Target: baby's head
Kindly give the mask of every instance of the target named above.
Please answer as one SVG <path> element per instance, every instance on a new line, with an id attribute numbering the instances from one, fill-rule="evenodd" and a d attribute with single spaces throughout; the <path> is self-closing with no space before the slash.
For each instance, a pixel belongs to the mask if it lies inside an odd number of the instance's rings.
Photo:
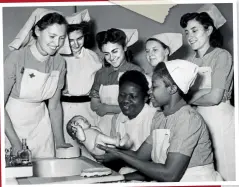
<path id="1" fill-rule="evenodd" d="M 78 116 L 74 116 L 67 124 L 67 127 L 66 128 L 68 133 L 73 139 L 75 138 L 75 134 L 76 130 L 74 129 L 75 127 L 73 126 L 80 126 L 83 130 L 87 129 L 91 127 L 91 125 L 88 121 L 87 119 L 80 115 L 76 115 Z"/>

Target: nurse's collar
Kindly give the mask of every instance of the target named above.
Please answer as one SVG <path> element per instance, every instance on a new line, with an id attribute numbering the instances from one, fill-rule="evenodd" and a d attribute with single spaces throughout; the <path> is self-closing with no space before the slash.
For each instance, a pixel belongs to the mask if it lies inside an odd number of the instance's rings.
<path id="1" fill-rule="evenodd" d="M 214 49 L 211 45 L 207 50 L 203 56 L 203 57 L 215 49 L 215 47 Z M 196 56 L 194 57 L 199 58 L 200 58 L 199 54 L 196 52 Z"/>
<path id="2" fill-rule="evenodd" d="M 82 47 L 80 51 L 79 51 L 74 54 L 73 52 L 73 56 L 77 59 L 81 58 L 84 52 L 84 47 Z"/>
<path id="3" fill-rule="evenodd" d="M 175 113 L 179 110 L 184 106 L 187 105 L 186 101 L 183 99 L 182 99 L 178 102 L 177 102 L 175 106 L 174 105 L 174 109 L 173 107 L 172 109 L 167 111 L 163 111 L 164 115 L 167 116 L 171 115 Z"/>
<path id="4" fill-rule="evenodd" d="M 34 43 L 34 44 L 30 46 L 30 50 L 32 54 L 36 59 L 37 60 L 40 62 L 44 62 L 48 60 L 50 56 L 48 55 L 45 56 L 41 54 L 38 50 L 36 46 L 36 43 Z"/>

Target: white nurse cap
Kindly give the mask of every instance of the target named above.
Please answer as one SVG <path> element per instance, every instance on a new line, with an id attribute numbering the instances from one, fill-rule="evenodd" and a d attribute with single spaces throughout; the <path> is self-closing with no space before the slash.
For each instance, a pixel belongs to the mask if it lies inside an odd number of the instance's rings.
<path id="1" fill-rule="evenodd" d="M 165 62 L 166 67 L 169 73 L 178 87 L 182 90 L 184 94 L 188 94 L 187 93 L 189 89 L 194 83 L 195 79 L 196 79 L 199 68 L 197 65 L 191 62 L 184 60 L 177 59 L 175 60 Z"/>
<path id="2" fill-rule="evenodd" d="M 217 7 L 213 4 L 206 4 L 202 6 L 197 12 L 199 13 L 204 12 L 208 13 L 211 18 L 212 18 L 214 22 L 214 26 L 218 29 L 219 28 L 226 23 L 226 20 Z"/>
<path id="3" fill-rule="evenodd" d="M 50 13 L 58 13 L 62 15 L 62 13 L 54 10 L 45 9 L 41 8 L 37 8 L 30 16 L 25 24 L 19 32 L 15 38 L 8 46 L 11 51 L 20 49 L 21 48 L 28 45 L 32 45 L 35 41 L 35 40 L 32 35 L 32 29 L 41 18 L 46 15 Z M 68 37 L 66 35 L 66 38 L 64 44 L 59 50 L 58 52 L 62 54 L 71 54 L 71 49 L 70 49 Z"/>
<path id="4" fill-rule="evenodd" d="M 132 45 L 138 41 L 138 30 L 136 29 L 126 29 L 116 28 L 123 31 L 126 35 L 126 46 L 128 47 Z"/>
<path id="5" fill-rule="evenodd" d="M 85 9 L 85 10 L 75 13 L 70 16 L 66 16 L 66 21 L 67 19 L 68 24 L 79 24 L 83 21 L 87 21 L 86 22 L 90 21 L 90 16 L 88 10 L 89 9 Z"/>
<path id="6" fill-rule="evenodd" d="M 162 33 L 160 34 L 154 35 L 149 38 L 150 39 L 154 39 L 158 40 L 164 44 L 169 47 L 170 52 L 169 55 L 171 55 L 175 52 L 181 47 L 183 43 L 183 39 L 182 34 L 178 33 Z"/>

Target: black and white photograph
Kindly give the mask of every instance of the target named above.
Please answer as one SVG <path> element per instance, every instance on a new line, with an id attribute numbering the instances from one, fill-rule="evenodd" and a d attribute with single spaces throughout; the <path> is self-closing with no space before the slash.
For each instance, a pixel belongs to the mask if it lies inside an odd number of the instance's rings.
<path id="1" fill-rule="evenodd" d="M 44 6 L 2 6 L 4 109 L 4 126 L 2 147 L 5 151 L 4 168 L 5 183 L 18 185 L 59 184 L 138 183 L 181 182 L 213 182 L 236 181 L 236 151 L 234 79 L 234 61 L 238 61 L 235 57 L 235 21 L 234 12 L 236 3 L 216 3 L 186 4 L 165 4 L 156 3 L 120 5 L 111 3 L 75 5 L 44 4 Z M 142 15 L 139 10 L 151 13 L 151 18 Z"/>

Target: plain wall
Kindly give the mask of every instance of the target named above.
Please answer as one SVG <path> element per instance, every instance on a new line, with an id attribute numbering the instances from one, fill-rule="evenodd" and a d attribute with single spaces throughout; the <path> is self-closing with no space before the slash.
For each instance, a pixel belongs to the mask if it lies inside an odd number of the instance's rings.
<path id="1" fill-rule="evenodd" d="M 8 47 L 8 44 L 10 44 L 16 36 L 20 30 L 24 25 L 33 11 L 37 8 L 47 8 L 59 11 L 66 15 L 72 15 L 70 14 L 74 13 L 75 7 L 73 6 L 65 7 L 57 7 L 53 6 L 55 7 L 4 7 L 3 10 L 3 44 L 4 54 L 5 58 L 6 56 L 10 51 Z"/>
<path id="2" fill-rule="evenodd" d="M 78 6 L 76 11 L 81 11 L 85 9 L 88 9 L 91 17 L 95 22 L 96 33 L 97 32 L 111 28 L 129 28 L 138 29 L 139 33 L 139 41 L 130 48 L 131 52 L 133 50 L 135 62 L 145 69 L 147 71 L 149 67 L 145 57 L 144 48 L 144 43 L 148 37 L 153 36 L 151 35 L 167 32 L 176 32 L 183 33 L 183 30 L 180 26 L 180 19 L 183 14 L 190 12 L 194 12 L 198 10 L 203 4 L 178 4 L 170 9 L 170 11 L 164 22 L 162 24 L 120 6 Z M 224 16 L 227 21 L 220 29 L 220 30 L 224 37 L 224 48 L 227 49 L 233 56 L 233 26 L 232 3 L 226 4 L 215 4 Z M 184 58 L 188 55 L 193 52 L 184 39 L 184 43 L 183 47 L 170 57 L 171 59 L 178 58 Z M 145 5 L 145 8 L 150 8 L 150 6 L 162 6 L 160 5 Z"/>

